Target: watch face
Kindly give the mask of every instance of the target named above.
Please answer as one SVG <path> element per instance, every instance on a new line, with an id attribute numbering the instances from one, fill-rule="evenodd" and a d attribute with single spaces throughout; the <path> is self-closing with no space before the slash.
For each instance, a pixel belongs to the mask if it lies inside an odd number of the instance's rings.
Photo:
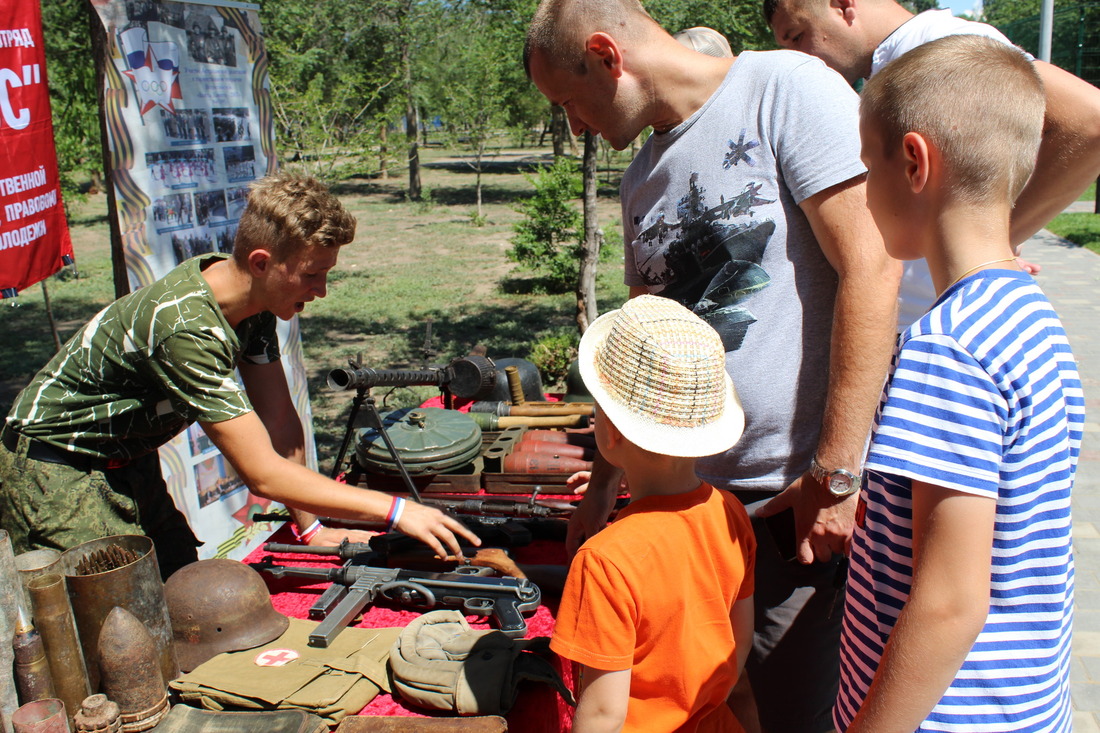
<path id="1" fill-rule="evenodd" d="M 837 474 L 830 477 L 829 482 L 829 489 L 831 493 L 837 496 L 846 496 L 852 492 L 853 482 L 851 477 L 840 474 Z"/>

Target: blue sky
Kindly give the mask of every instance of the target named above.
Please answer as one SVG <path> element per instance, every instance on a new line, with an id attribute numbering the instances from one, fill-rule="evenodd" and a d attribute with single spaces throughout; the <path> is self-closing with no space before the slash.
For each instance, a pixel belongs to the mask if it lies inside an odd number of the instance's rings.
<path id="1" fill-rule="evenodd" d="M 954 15 L 960 15 L 964 13 L 972 12 L 976 6 L 980 6 L 981 0 L 939 0 L 940 7 L 951 9 Z"/>

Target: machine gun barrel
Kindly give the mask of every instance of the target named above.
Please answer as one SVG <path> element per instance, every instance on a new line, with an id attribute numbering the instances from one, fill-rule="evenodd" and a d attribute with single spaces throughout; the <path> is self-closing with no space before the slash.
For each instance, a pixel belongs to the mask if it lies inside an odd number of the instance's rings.
<path id="1" fill-rule="evenodd" d="M 464 613 L 493 617 L 501 631 L 510 636 L 520 638 L 526 633 L 526 622 L 522 614 L 536 609 L 542 598 L 538 587 L 526 578 L 486 577 L 487 568 L 463 566 L 447 573 L 363 566 L 349 562 L 339 568 L 300 568 L 275 565 L 268 558 L 253 566 L 276 577 L 300 577 L 318 580 L 331 580 L 335 584 L 322 595 L 326 608 L 313 607 L 310 611 L 311 617 L 321 616 L 323 620 L 309 637 L 310 646 L 326 647 L 366 606 L 379 598 L 421 610 L 429 610 L 437 606 L 461 609 Z"/>
<path id="2" fill-rule="evenodd" d="M 333 389 L 344 390 L 364 388 L 394 386 L 442 386 L 450 380 L 445 369 L 407 370 L 373 369 L 366 366 L 356 369 L 341 368 L 330 370 L 327 380 L 328 386 Z"/>
<path id="3" fill-rule="evenodd" d="M 466 399 L 473 399 L 486 395 L 491 389 L 496 378 L 495 364 L 486 357 L 471 354 L 465 357 L 456 358 L 445 366 L 416 370 L 375 369 L 364 367 L 334 369 L 329 372 L 327 382 L 330 388 L 340 390 L 364 390 L 375 387 L 434 386 L 448 389 L 454 396 Z"/>

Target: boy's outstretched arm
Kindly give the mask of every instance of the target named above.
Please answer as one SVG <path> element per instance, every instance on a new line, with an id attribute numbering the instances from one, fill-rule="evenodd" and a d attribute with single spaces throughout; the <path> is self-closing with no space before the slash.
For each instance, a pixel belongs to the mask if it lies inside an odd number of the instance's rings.
<path id="1" fill-rule="evenodd" d="M 278 454 L 299 465 L 306 466 L 306 453 L 304 436 L 299 415 L 293 403 L 282 365 L 278 361 L 265 364 L 239 363 L 239 370 L 249 398 L 268 433 L 272 445 Z M 314 546 L 336 546 L 343 540 L 365 543 L 376 533 L 363 531 L 323 527 L 306 540 L 306 544 Z M 317 516 L 288 505 L 288 510 L 296 527 L 303 532 L 315 522 Z"/>
<path id="2" fill-rule="evenodd" d="M 910 595 L 887 642 L 882 659 L 865 701 L 846 733 L 911 733 L 924 721 L 950 685 L 984 625 L 989 609 L 992 546 L 996 505 L 994 499 L 975 496 L 920 482 L 913 482 L 914 575 Z"/>
<path id="3" fill-rule="evenodd" d="M 573 723 L 573 733 L 618 733 L 625 723 L 629 698 L 631 670 L 611 671 L 600 670 L 580 664 L 580 685 L 577 708 Z"/>
<path id="4" fill-rule="evenodd" d="M 1044 84 L 1046 97 L 1046 110 L 1043 135 L 1034 173 L 1017 199 L 1011 221 L 1011 243 L 1018 246 L 1044 226 L 1082 193 L 1100 174 L 1100 90 L 1059 67 L 1037 60 L 1033 63 Z"/>

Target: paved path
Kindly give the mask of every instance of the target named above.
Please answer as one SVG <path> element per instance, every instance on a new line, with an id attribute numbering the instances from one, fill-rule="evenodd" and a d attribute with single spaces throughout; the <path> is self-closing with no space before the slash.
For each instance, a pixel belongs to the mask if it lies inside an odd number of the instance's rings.
<path id="1" fill-rule="evenodd" d="M 1037 279 L 1061 317 L 1078 364 L 1086 402 L 1084 437 L 1073 498 L 1076 583 L 1076 607 L 1071 684 L 1075 733 L 1100 733 L 1100 256 L 1057 237 L 1044 230 L 1024 246 L 1024 257 L 1042 267 Z M 1092 203 L 1088 202 L 1088 211 L 1092 211 Z"/>

